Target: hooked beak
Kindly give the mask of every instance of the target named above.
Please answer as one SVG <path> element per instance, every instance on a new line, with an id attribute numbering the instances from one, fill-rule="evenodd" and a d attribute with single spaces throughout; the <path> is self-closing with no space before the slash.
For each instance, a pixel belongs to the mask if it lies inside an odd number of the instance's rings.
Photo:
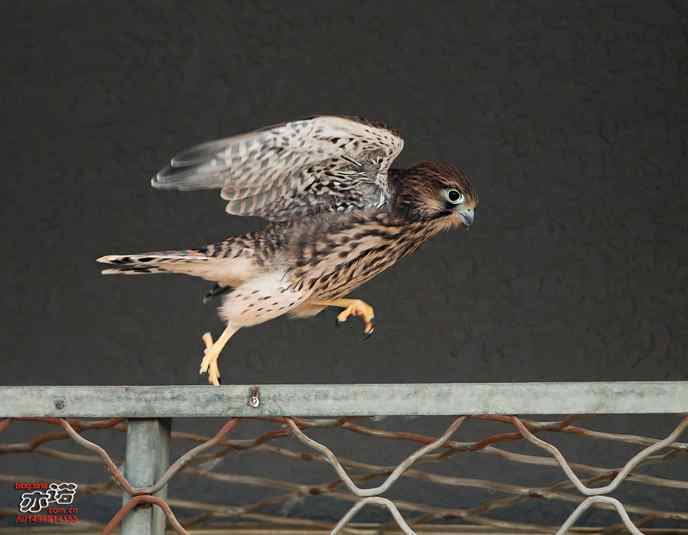
<path id="1" fill-rule="evenodd" d="M 474 208 L 462 208 L 458 210 L 458 214 L 462 221 L 465 227 L 470 227 L 473 222 L 475 217 L 475 213 Z"/>

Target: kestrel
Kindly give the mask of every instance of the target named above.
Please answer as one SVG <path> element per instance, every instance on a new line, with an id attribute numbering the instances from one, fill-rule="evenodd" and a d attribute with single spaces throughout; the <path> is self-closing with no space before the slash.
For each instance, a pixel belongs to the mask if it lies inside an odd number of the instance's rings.
<path id="1" fill-rule="evenodd" d="M 363 320 L 365 336 L 373 333 L 374 308 L 361 300 L 348 298 L 349 293 L 396 263 L 439 232 L 455 227 L 469 227 L 474 220 L 477 197 L 469 177 L 452 165 L 426 161 L 408 169 L 391 169 L 391 165 L 403 148 L 403 139 L 385 126 L 358 118 L 319 116 L 286 123 L 198 145 L 174 157 L 169 165 L 151 178 L 153 188 L 185 190 L 220 189 L 228 214 L 258 216 L 270 221 L 262 230 L 194 249 L 104 256 L 97 261 L 113 266 L 102 274 L 178 273 L 204 278 L 216 284 L 206 297 L 223 294 L 219 314 L 227 326 L 215 342 L 209 333 L 202 335 L 206 347 L 199 371 L 213 384 L 219 385 L 218 359 L 225 345 L 240 328 L 256 325 L 286 314 L 296 317 L 312 317 L 328 306 L 342 308 L 336 319 L 340 323 L 355 315 Z"/>

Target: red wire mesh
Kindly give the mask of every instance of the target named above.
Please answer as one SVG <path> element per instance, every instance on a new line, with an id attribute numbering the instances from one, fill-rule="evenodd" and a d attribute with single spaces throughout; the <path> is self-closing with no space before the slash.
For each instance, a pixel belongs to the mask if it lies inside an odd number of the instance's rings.
<path id="1" fill-rule="evenodd" d="M 106 525 L 93 522 L 80 523 L 100 529 L 103 534 L 112 533 L 132 509 L 144 503 L 160 508 L 164 513 L 170 528 L 183 535 L 213 519 L 231 517 L 292 527 L 320 527 L 334 533 L 351 530 L 347 525 L 361 508 L 369 504 L 386 507 L 404 533 L 414 533 L 414 528 L 436 520 L 459 519 L 468 524 L 533 533 L 565 533 L 588 507 L 616 510 L 622 523 L 600 529 L 599 533 L 612 533 L 624 528 L 633 533 L 641 533 L 640 528 L 658 520 L 680 521 L 688 526 L 688 511 L 667 511 L 632 503 L 624 505 L 610 494 L 625 480 L 649 487 L 661 487 L 688 491 L 688 481 L 633 473 L 639 466 L 667 462 L 688 453 L 688 444 L 677 441 L 688 425 L 688 417 L 683 418 L 665 439 L 596 431 L 574 424 L 579 417 L 570 417 L 556 422 L 537 422 L 510 416 L 457 417 L 439 438 L 406 431 L 384 430 L 368 425 L 359 418 L 317 419 L 283 418 L 253 418 L 273 424 L 275 428 L 250 439 L 232 439 L 230 435 L 245 417 L 228 419 L 212 438 L 192 433 L 172 432 L 173 441 L 192 441 L 197 444 L 176 460 L 153 485 L 137 489 L 132 485 L 105 449 L 84 437 L 82 433 L 96 429 L 127 430 L 126 419 L 89 421 L 55 418 L 29 418 L 16 420 L 48 423 L 62 429 L 39 434 L 29 441 L 18 443 L 0 443 L 0 455 L 33 453 L 67 461 L 93 462 L 95 455 L 110 474 L 110 481 L 79 486 L 93 494 L 116 495 L 123 491 L 130 497 Z M 482 479 L 447 476 L 417 467 L 445 461 L 454 455 L 477 452 L 525 465 L 560 466 L 567 478 L 547 487 L 529 487 Z M 221 473 L 203 467 L 229 455 L 247 451 L 259 451 L 295 461 L 327 463 L 336 471 L 336 479 L 314 485 L 306 485 L 263 477 Z M 249 485 L 280 490 L 283 494 L 242 506 L 227 507 L 154 496 L 174 476 L 182 471 L 190 475 L 224 483 Z M 335 456 L 329 448 L 307 436 L 308 430 L 317 428 L 336 428 L 360 435 L 406 442 L 420 447 L 397 466 L 382 466 Z M 401 477 L 453 487 L 472 487 L 498 492 L 507 496 L 484 500 L 478 507 L 448 508 L 401 500 L 390 500 L 381 496 Z M 540 438 L 544 431 L 642 446 L 641 450 L 623 466 L 612 469 L 592 465 L 568 463 L 556 447 Z M 499 519 L 490 514 L 529 500 L 552 500 L 579 504 L 560 528 Z M 336 525 L 306 518 L 280 517 L 260 512 L 269 507 L 316 495 L 325 495 L 353 505 Z M 463 422 L 469 419 L 512 425 L 515 431 L 495 433 L 478 441 L 460 442 L 455 439 Z M 516 441 L 530 441 L 547 455 L 522 454 L 498 446 Z M 52 442 L 71 439 L 93 454 L 84 456 L 49 447 Z M 291 435 L 314 451 L 300 452 L 276 444 L 277 440 Z M 198 515 L 179 521 L 172 507 L 199 511 Z M 381 476 L 387 479 L 375 488 L 358 486 Z M 23 476 L 0 473 L 3 481 L 17 481 Z M 13 419 L 0 420 L 0 432 L 7 431 Z M 2 514 L 11 515 L 17 512 L 3 508 Z M 412 522 L 405 519 L 407 514 L 414 514 Z M 584 474 L 582 481 L 576 474 Z"/>

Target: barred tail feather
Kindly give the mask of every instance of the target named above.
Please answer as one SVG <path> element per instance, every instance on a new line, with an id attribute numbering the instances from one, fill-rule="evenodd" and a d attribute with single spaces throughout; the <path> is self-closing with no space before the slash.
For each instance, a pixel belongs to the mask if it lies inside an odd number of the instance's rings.
<path id="1" fill-rule="evenodd" d="M 218 284 L 222 287 L 237 287 L 262 269 L 256 262 L 251 250 L 244 251 L 242 243 L 233 249 L 231 239 L 217 244 L 213 244 L 197 249 L 152 252 L 132 254 L 109 255 L 101 257 L 97 261 L 108 266 L 102 273 L 108 275 L 134 275 L 164 273 L 184 274 L 201 278 Z"/>
<path id="2" fill-rule="evenodd" d="M 138 275 L 147 274 L 168 273 L 172 273 L 169 271 L 153 267 L 130 267 L 128 268 L 122 267 L 120 268 L 113 268 L 105 269 L 101 270 L 101 274 L 106 275 Z"/>
<path id="3" fill-rule="evenodd" d="M 102 270 L 101 274 L 134 275 L 164 273 L 180 273 L 204 277 L 208 271 L 208 266 L 214 259 L 197 250 L 154 252 L 138 254 L 108 255 L 98 258 L 97 262 L 111 265 L 111 268 Z"/>

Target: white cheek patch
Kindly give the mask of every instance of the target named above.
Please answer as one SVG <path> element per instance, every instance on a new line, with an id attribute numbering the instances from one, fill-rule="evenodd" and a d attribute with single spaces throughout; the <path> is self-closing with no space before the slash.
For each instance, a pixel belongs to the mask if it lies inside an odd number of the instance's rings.
<path id="1" fill-rule="evenodd" d="M 224 298 L 223 303 L 219 309 L 219 313 L 222 318 L 236 326 L 241 327 L 259 324 L 283 315 L 302 304 L 305 300 L 306 296 L 304 292 L 294 290 L 290 285 L 288 278 L 284 277 L 283 271 L 264 275 L 242 284 Z"/>

